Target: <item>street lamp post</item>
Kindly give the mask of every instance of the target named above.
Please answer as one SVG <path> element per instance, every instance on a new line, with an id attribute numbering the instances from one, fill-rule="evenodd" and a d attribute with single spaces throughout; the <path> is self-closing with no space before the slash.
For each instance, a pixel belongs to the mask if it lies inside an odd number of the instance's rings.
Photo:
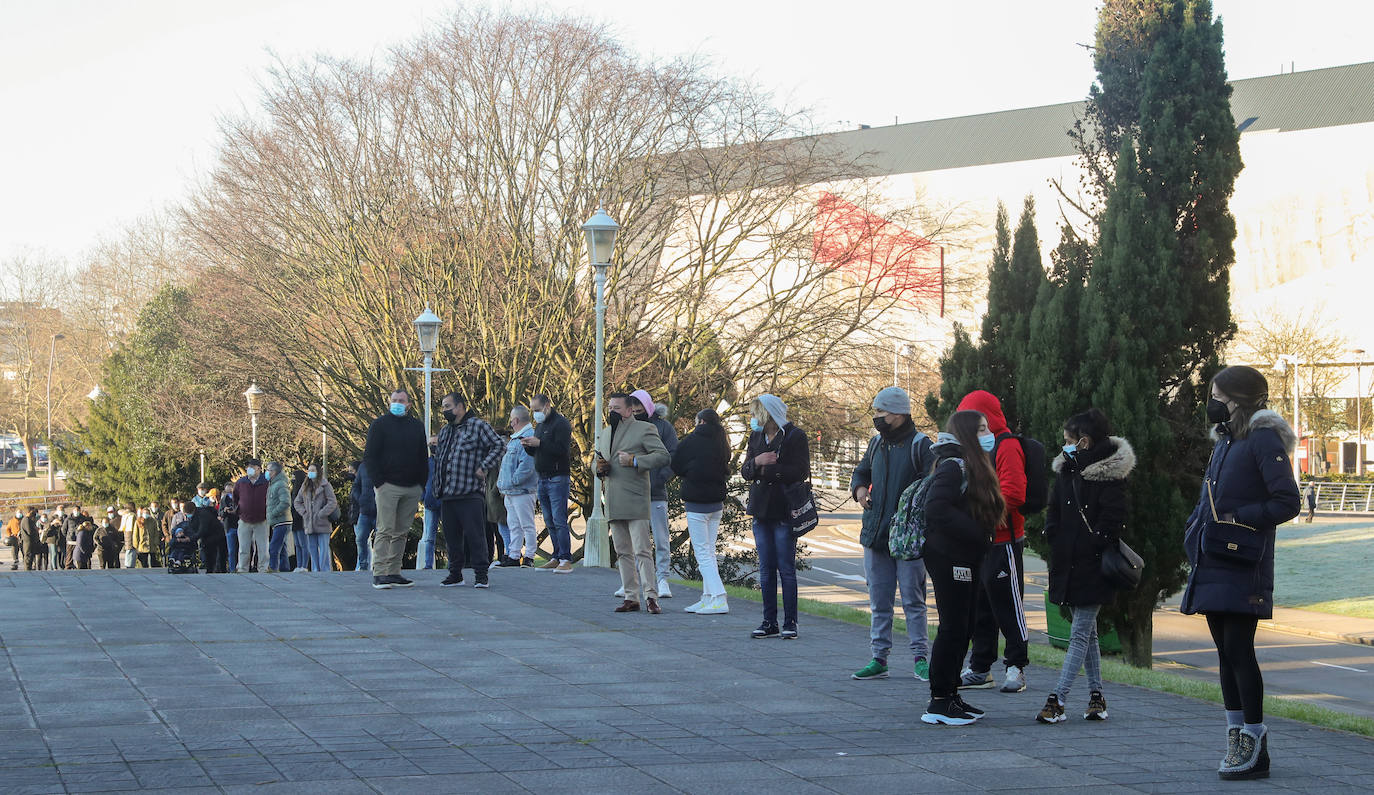
<path id="1" fill-rule="evenodd" d="M 1291 365 L 1293 371 L 1292 375 L 1293 385 L 1293 430 L 1301 447 L 1302 442 L 1302 434 L 1300 428 L 1300 401 L 1299 366 L 1300 362 L 1297 356 L 1292 354 L 1280 354 L 1275 366 L 1280 373 L 1284 372 L 1287 366 Z M 1300 463 L 1295 451 L 1292 461 L 1295 480 L 1300 481 L 1301 477 Z M 1311 458 L 1309 449 L 1309 471 L 1311 468 Z"/>
<path id="2" fill-rule="evenodd" d="M 252 458 L 258 458 L 258 415 L 261 410 L 261 400 L 265 392 L 258 387 L 254 381 L 248 390 L 244 393 L 247 403 L 250 417 L 252 441 Z"/>
<path id="3" fill-rule="evenodd" d="M 54 333 L 50 339 L 50 354 L 48 366 L 46 394 L 47 446 L 48 450 L 47 459 L 47 492 L 55 491 L 55 479 L 53 465 L 53 461 L 55 449 L 52 436 L 51 382 L 56 341 L 66 338 L 60 333 Z"/>
<path id="4" fill-rule="evenodd" d="M 446 368 L 432 368 L 433 355 L 437 348 L 439 328 L 442 324 L 441 320 L 427 305 L 425 309 L 413 322 L 424 363 L 422 368 L 406 368 L 407 371 L 424 372 L 424 421 L 426 437 L 431 436 L 432 374 L 436 372 L 448 372 Z"/>
<path id="5" fill-rule="evenodd" d="M 593 418 L 593 446 L 598 449 L 603 429 L 603 405 L 605 338 L 605 286 L 619 226 L 602 208 L 598 208 L 592 217 L 582 226 L 587 242 L 590 261 L 595 270 L 596 310 L 595 343 L 595 388 Z M 592 476 L 592 509 L 585 528 L 582 566 L 587 567 L 610 567 L 610 554 L 601 497 L 601 479 Z"/>
<path id="6" fill-rule="evenodd" d="M 1362 476 L 1364 472 L 1364 463 L 1365 459 L 1363 433 L 1362 406 L 1363 401 L 1362 380 L 1362 361 L 1365 349 L 1354 349 L 1353 353 L 1357 356 L 1356 367 L 1357 382 L 1356 395 L 1357 419 L 1357 435 L 1356 474 Z"/>

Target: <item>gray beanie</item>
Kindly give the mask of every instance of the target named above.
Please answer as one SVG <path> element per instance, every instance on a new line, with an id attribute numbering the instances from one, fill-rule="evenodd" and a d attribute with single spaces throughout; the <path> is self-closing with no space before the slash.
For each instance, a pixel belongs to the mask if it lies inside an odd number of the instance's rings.
<path id="1" fill-rule="evenodd" d="M 911 415 L 910 397 L 906 391 L 896 386 L 892 386 L 883 389 L 875 397 L 872 404 L 872 408 L 895 414 Z"/>

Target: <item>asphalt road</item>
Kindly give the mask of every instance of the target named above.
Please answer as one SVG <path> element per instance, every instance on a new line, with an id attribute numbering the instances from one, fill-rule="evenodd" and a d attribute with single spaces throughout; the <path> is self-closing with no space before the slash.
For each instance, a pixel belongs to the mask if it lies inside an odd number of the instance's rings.
<path id="1" fill-rule="evenodd" d="M 1374 648 L 1276 631 L 1262 630 L 1257 633 L 1257 648 L 1269 695 L 1316 704 L 1362 716 L 1374 717 Z M 805 538 L 811 569 L 798 573 L 801 596 L 864 608 L 868 607 L 862 548 L 858 545 L 858 516 L 853 514 L 829 514 L 822 517 L 823 524 Z M 1167 606 L 1154 614 L 1155 667 L 1202 680 L 1216 681 L 1217 657 L 1204 618 L 1180 615 L 1174 606 Z M 1036 642 L 1046 643 L 1042 593 L 1045 581 L 1043 563 L 1027 560 L 1027 620 Z M 933 611 L 933 592 L 927 595 Z M 1031 688 L 1050 684 L 1031 682 Z"/>

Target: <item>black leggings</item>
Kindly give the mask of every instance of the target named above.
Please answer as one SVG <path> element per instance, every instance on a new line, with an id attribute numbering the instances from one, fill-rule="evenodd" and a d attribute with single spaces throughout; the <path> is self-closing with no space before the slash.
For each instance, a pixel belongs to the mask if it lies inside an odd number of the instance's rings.
<path id="1" fill-rule="evenodd" d="M 926 572 L 934 588 L 939 618 L 939 630 L 932 648 L 930 660 L 930 689 L 932 698 L 948 698 L 957 694 L 961 667 L 970 642 L 975 600 L 980 587 L 976 577 L 980 564 L 978 560 L 956 562 L 928 548 L 924 555 Z"/>
<path id="2" fill-rule="evenodd" d="M 1263 722 L 1263 679 L 1256 655 L 1254 642 L 1258 618 L 1249 614 L 1207 614 L 1207 623 L 1218 651 L 1221 687 L 1226 710 L 1243 710 L 1245 723 L 1257 724 Z"/>

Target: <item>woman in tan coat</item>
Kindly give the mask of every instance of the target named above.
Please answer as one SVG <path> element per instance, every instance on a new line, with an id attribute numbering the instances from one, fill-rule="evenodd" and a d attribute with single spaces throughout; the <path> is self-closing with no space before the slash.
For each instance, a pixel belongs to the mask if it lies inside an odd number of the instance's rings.
<path id="1" fill-rule="evenodd" d="M 293 507 L 301 515 L 306 537 L 306 550 L 298 550 L 298 556 L 304 553 L 305 559 L 309 561 L 314 571 L 332 571 L 332 557 L 330 549 L 330 539 L 333 528 L 333 515 L 339 508 L 335 492 L 317 465 L 311 464 L 306 473 L 306 477 L 293 502 Z"/>

